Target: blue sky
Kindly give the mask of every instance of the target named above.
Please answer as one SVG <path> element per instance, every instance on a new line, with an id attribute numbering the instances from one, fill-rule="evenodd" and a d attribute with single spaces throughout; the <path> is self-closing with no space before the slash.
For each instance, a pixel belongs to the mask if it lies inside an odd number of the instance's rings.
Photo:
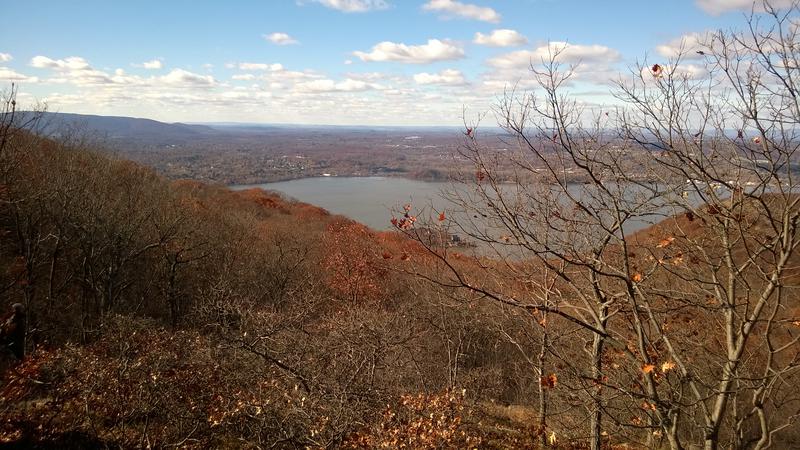
<path id="1" fill-rule="evenodd" d="M 489 110 L 505 86 L 533 87 L 526 66 L 557 46 L 567 46 L 563 62 L 579 65 L 572 90 L 580 100 L 592 105 L 610 101 L 611 81 L 638 61 L 665 62 L 682 37 L 691 44 L 693 33 L 740 27 L 751 0 L 666 0 L 662 1 L 594 0 L 273 0 L 226 2 L 196 1 L 88 1 L 40 0 L 5 2 L 0 40 L 0 89 L 18 83 L 21 103 L 43 102 L 53 111 L 146 117 L 167 121 L 232 121 L 274 123 L 413 125 L 448 125 L 461 123 L 464 109 L 475 115 Z"/>

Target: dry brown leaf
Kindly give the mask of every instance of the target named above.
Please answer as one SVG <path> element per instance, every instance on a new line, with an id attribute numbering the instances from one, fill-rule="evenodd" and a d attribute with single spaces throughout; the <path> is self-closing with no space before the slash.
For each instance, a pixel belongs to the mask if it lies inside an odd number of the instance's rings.
<path id="1" fill-rule="evenodd" d="M 557 381 L 557 375 L 555 374 L 550 374 L 550 375 L 543 377 L 541 377 L 540 382 L 543 387 L 552 388 L 556 387 Z"/>
<path id="2" fill-rule="evenodd" d="M 675 239 L 675 238 L 670 236 L 666 238 L 662 239 L 656 247 L 659 248 L 664 248 L 670 245 Z"/>

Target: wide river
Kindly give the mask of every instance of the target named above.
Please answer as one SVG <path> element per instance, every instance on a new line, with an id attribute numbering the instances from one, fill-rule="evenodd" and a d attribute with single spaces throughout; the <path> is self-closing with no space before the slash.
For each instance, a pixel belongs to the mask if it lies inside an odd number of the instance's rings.
<path id="1" fill-rule="evenodd" d="M 390 229 L 391 210 L 400 210 L 404 204 L 411 203 L 418 207 L 433 205 L 439 209 L 444 208 L 448 203 L 439 196 L 441 191 L 450 185 L 445 182 L 428 182 L 390 177 L 316 177 L 264 184 L 230 186 L 235 190 L 255 188 L 280 192 L 291 198 L 324 208 L 330 212 L 348 217 L 377 230 Z"/>
<path id="2" fill-rule="evenodd" d="M 402 206 L 407 203 L 411 203 L 416 211 L 431 206 L 438 211 L 453 211 L 452 204 L 440 195 L 445 190 L 453 191 L 454 185 L 447 182 L 429 182 L 390 177 L 314 177 L 281 182 L 251 185 L 235 185 L 230 188 L 237 190 L 256 188 L 281 192 L 289 198 L 321 207 L 332 213 L 348 217 L 377 230 L 391 229 L 390 219 L 394 210 L 395 215 L 402 215 Z M 624 229 L 628 232 L 632 232 L 664 219 L 664 214 L 628 220 Z M 464 185 L 455 189 L 465 193 Z M 675 212 L 663 211 L 668 215 Z M 581 187 L 574 185 L 576 191 Z"/>

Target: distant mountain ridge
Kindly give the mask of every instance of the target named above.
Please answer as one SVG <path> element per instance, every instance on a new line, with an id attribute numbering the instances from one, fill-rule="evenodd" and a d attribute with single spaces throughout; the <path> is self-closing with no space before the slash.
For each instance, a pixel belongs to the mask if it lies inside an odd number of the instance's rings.
<path id="1" fill-rule="evenodd" d="M 218 134 L 217 130 L 204 125 L 177 123 L 166 123 L 150 119 L 115 116 L 106 116 L 50 112 L 43 112 L 34 131 L 46 135 L 59 135 L 72 130 L 77 130 L 94 134 L 113 140 L 127 140 L 132 139 L 140 141 L 162 141 L 193 139 Z M 24 117 L 36 114 L 32 112 L 25 111 L 16 113 Z"/>

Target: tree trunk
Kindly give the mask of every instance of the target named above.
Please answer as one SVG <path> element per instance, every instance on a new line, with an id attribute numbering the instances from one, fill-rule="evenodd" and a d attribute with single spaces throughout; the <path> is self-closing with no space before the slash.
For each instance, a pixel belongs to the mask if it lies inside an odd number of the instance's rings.
<path id="1" fill-rule="evenodd" d="M 600 397 L 600 386 L 592 397 L 592 408 L 590 416 L 590 450 L 600 450 L 602 446 L 601 432 L 602 430 L 602 403 Z M 592 377 L 597 383 L 602 377 L 602 362 L 601 358 L 605 340 L 603 336 L 595 334 L 593 338 L 592 355 Z"/>
<path id="2" fill-rule="evenodd" d="M 538 356 L 537 363 L 540 376 L 539 391 L 539 412 L 538 431 L 540 434 L 540 442 L 542 447 L 548 447 L 547 430 L 547 408 L 548 410 L 547 388 L 542 380 L 546 375 L 546 353 L 548 345 L 549 345 L 547 331 L 543 327 L 543 334 L 541 348 Z"/>

